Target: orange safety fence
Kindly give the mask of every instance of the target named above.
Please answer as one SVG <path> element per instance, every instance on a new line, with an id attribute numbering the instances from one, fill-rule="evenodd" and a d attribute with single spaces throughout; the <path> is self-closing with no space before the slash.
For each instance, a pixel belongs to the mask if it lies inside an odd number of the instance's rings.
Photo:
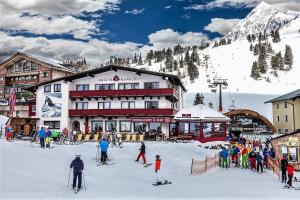
<path id="1" fill-rule="evenodd" d="M 206 159 L 201 161 L 199 160 L 192 159 L 191 170 L 191 175 L 199 175 L 203 174 L 219 165 L 219 157 L 218 155 L 214 155 L 216 156 L 209 158 L 210 157 L 206 157 Z"/>
<path id="2" fill-rule="evenodd" d="M 275 175 L 279 178 L 280 178 L 280 171 L 279 162 L 275 159 L 269 156 L 268 157 L 267 161 L 267 165 L 270 169 L 271 170 L 272 170 Z"/>

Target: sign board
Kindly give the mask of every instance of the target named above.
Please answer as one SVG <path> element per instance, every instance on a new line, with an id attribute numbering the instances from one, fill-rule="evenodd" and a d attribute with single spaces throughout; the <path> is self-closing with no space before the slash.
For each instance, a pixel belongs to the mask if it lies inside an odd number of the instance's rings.
<path id="1" fill-rule="evenodd" d="M 182 114 L 182 118 L 191 118 L 191 114 Z"/>
<path id="2" fill-rule="evenodd" d="M 171 119 L 169 118 L 131 118 L 131 122 L 143 122 L 152 123 L 150 122 L 155 123 L 170 123 L 171 121 Z"/>
<path id="3" fill-rule="evenodd" d="M 127 82 L 130 81 L 128 82 L 133 81 L 137 81 L 142 79 L 141 76 L 124 77 L 121 77 L 117 75 L 113 77 L 106 77 L 98 79 L 99 82 L 106 82 L 121 81 L 125 81 Z"/>

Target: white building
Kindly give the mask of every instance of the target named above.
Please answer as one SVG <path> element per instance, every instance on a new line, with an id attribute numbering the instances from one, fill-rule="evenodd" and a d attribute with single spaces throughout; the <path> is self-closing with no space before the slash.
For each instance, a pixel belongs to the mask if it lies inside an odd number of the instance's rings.
<path id="1" fill-rule="evenodd" d="M 174 116 L 178 110 L 182 108 L 183 100 L 183 94 L 186 90 L 179 78 L 174 75 L 132 68 L 110 65 L 69 76 L 48 81 L 26 89 L 36 93 L 36 108 L 37 126 L 47 125 L 54 129 L 62 130 L 65 126 L 70 130 L 80 130 L 84 133 L 88 126 L 92 131 L 96 129 L 101 129 L 104 131 L 112 131 L 114 128 L 117 132 L 132 133 L 142 131 L 147 131 L 160 129 L 164 134 L 168 135 Z"/>

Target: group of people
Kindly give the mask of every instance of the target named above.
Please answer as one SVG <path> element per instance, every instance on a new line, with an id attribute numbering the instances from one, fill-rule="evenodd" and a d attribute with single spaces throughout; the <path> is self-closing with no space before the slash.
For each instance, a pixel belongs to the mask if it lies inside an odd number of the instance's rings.
<path id="1" fill-rule="evenodd" d="M 289 187 L 292 187 L 292 183 L 294 174 L 294 168 L 291 162 L 288 162 L 287 157 L 287 156 L 288 155 L 284 154 L 280 162 L 281 175 L 282 183 L 287 183 Z M 288 176 L 288 182 L 287 179 L 287 174 Z"/>
<path id="2" fill-rule="evenodd" d="M 40 139 L 40 144 L 41 148 L 46 148 L 44 147 L 50 148 L 50 147 L 52 132 L 50 129 L 51 128 L 47 128 L 41 127 L 41 128 L 38 133 L 39 141 Z"/>

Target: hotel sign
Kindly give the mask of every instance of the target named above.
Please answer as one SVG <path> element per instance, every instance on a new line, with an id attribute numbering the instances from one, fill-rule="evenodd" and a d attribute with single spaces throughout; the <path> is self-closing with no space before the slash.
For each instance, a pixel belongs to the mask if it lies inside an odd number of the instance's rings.
<path id="1" fill-rule="evenodd" d="M 158 123 L 170 123 L 171 121 L 171 119 L 169 118 L 131 118 L 131 122 L 144 122 L 148 123 L 146 122 L 151 123 L 149 122 Z"/>
<path id="2" fill-rule="evenodd" d="M 99 79 L 98 81 L 101 82 L 106 82 L 121 81 L 137 81 L 142 79 L 141 76 L 125 77 L 121 77 L 117 75 L 113 77 L 104 77 Z"/>

